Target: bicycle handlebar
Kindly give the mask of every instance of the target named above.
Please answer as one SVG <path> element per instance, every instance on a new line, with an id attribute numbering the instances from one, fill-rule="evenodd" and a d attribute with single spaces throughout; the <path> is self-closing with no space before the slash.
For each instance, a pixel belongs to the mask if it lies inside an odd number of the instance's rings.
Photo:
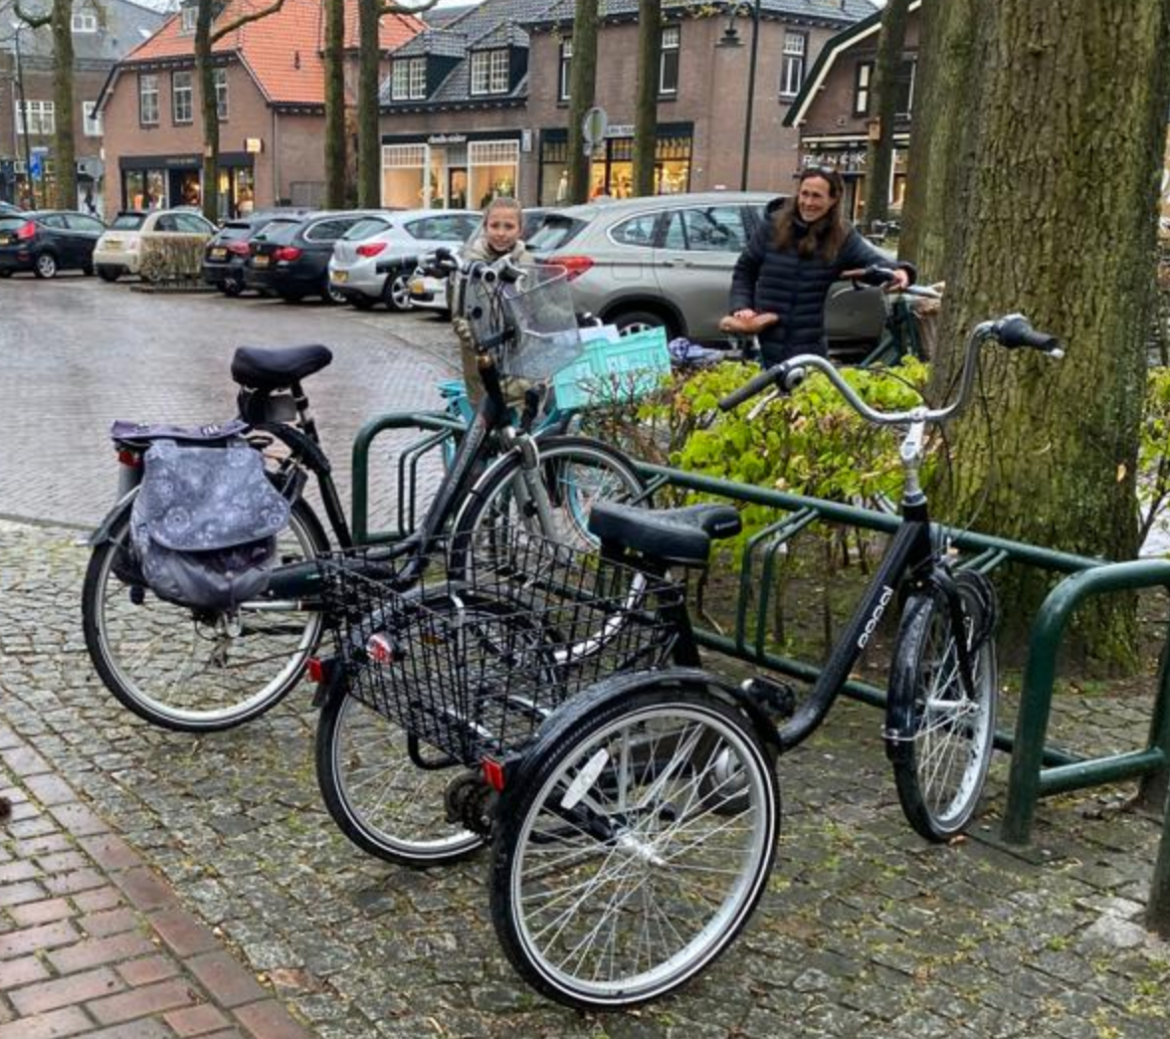
<path id="1" fill-rule="evenodd" d="M 979 349 L 986 340 L 994 340 L 1009 350 L 1024 347 L 1038 350 L 1055 360 L 1065 356 L 1059 341 L 1055 336 L 1034 329 L 1026 317 L 1020 314 L 1009 314 L 996 320 L 983 322 L 975 328 L 968 339 L 959 390 L 955 400 L 942 408 L 932 409 L 921 406 L 906 412 L 881 412 L 866 404 L 825 357 L 809 354 L 799 355 L 766 370 L 722 399 L 717 407 L 726 412 L 741 404 L 770 386 L 778 386 L 782 392 L 793 390 L 806 376 L 808 369 L 813 368 L 823 372 L 854 410 L 870 423 L 881 425 L 902 425 L 915 422 L 941 422 L 956 415 L 966 403 L 974 379 Z"/>

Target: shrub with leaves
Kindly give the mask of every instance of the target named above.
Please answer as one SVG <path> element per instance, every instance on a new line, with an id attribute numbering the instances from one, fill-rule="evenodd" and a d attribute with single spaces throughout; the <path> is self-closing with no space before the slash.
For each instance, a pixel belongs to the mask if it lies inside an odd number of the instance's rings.
<path id="1" fill-rule="evenodd" d="M 153 283 L 197 282 L 200 278 L 203 251 L 207 240 L 205 236 L 193 234 L 176 234 L 163 237 L 143 237 L 139 271 L 143 280 Z"/>
<path id="2" fill-rule="evenodd" d="M 1170 385 L 1170 367 L 1150 367 L 1147 377 L 1146 404 L 1140 438 L 1139 453 L 1138 503 L 1140 528 L 1139 542 L 1143 542 L 1156 526 L 1165 529 L 1166 524 L 1163 514 L 1170 499 Z"/>

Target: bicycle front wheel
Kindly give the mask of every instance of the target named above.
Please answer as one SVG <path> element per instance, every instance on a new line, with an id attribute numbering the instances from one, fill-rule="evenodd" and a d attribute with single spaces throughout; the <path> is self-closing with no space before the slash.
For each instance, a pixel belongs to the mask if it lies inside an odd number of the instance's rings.
<path id="1" fill-rule="evenodd" d="M 774 860 L 780 815 L 779 793 L 771 755 L 746 717 L 704 688 L 659 684 L 607 697 L 566 720 L 500 803 L 490 879 L 493 924 L 510 962 L 529 983 L 555 1001 L 578 1008 L 617 1008 L 657 998 L 687 981 L 722 953 L 745 925 L 765 889 Z M 725 780 L 710 779 L 717 768 Z"/>
<path id="2" fill-rule="evenodd" d="M 518 529 L 542 535 L 555 543 L 578 548 L 593 548 L 597 542 L 587 530 L 588 515 L 597 500 L 630 501 L 641 495 L 645 485 L 631 461 L 619 451 L 588 437 L 560 435 L 538 439 L 541 475 L 535 493 L 546 497 L 551 529 L 545 529 L 541 521 L 541 503 L 535 500 L 526 482 L 519 451 L 505 456 L 472 492 L 455 522 L 456 545 L 470 545 L 473 554 L 491 553 L 494 545 Z"/>
<path id="3" fill-rule="evenodd" d="M 128 508 L 112 529 L 108 540 L 94 549 L 87 568 L 82 595 L 83 630 L 88 653 L 103 683 L 124 706 L 153 725 L 177 731 L 202 732 L 225 730 L 264 713 L 282 699 L 302 678 L 305 665 L 322 631 L 322 614 L 300 610 L 268 612 L 242 609 L 232 614 L 198 612 L 161 600 L 131 575 L 130 513 Z M 282 563 L 311 559 L 328 550 L 328 542 L 318 519 L 307 503 L 300 499 L 293 504 L 288 527 L 279 535 L 277 557 Z"/>
<path id="4" fill-rule="evenodd" d="M 991 618 L 993 589 L 980 574 L 956 574 L 961 614 L 958 626 L 966 643 L 971 668 L 972 689 L 964 689 L 955 626 L 946 596 L 939 590 L 909 598 L 895 645 L 889 692 L 891 715 L 905 720 L 890 753 L 901 806 L 912 827 L 928 841 L 944 842 L 964 830 L 978 806 L 992 757 L 998 698 L 998 674 Z"/>

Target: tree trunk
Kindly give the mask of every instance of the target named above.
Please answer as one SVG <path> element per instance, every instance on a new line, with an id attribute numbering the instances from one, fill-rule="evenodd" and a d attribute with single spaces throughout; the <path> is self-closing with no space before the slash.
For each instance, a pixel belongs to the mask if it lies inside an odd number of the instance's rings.
<path id="1" fill-rule="evenodd" d="M 992 48 L 977 90 L 963 83 L 964 116 L 977 126 L 978 163 L 973 164 L 970 188 L 959 200 L 960 249 L 947 240 L 944 272 L 949 288 L 942 339 L 951 351 L 936 368 L 931 392 L 938 400 L 966 331 L 983 319 L 1018 310 L 1066 342 L 1069 356 L 1059 365 L 1030 352 L 986 349 L 982 375 L 989 406 L 973 406 L 952 430 L 956 452 L 940 515 L 1006 537 L 1079 554 L 1128 559 L 1138 550 L 1135 475 L 1146 366 L 1145 347 L 1152 304 L 1156 209 L 1170 95 L 1170 0 L 1142 0 L 1120 10 L 1093 0 L 1038 4 L 1030 0 L 1002 0 L 994 5 L 967 3 L 967 38 L 982 37 Z M 1107 664 L 1129 665 L 1136 654 L 1133 599 L 1110 596 L 1081 611 L 1079 630 L 1089 655 Z M 1021 631 L 1048 587 L 1045 576 L 1031 569 L 1003 577 L 1015 627 Z"/>
<path id="2" fill-rule="evenodd" d="M 633 151 L 633 194 L 638 197 L 655 195 L 655 179 L 657 106 L 661 37 L 661 0 L 639 0 L 639 42 L 637 76 L 637 89 Z"/>
<path id="3" fill-rule="evenodd" d="M 325 0 L 325 206 L 329 209 L 345 209 L 345 181 L 346 159 L 345 118 L 343 65 L 344 61 L 344 0 Z"/>
<path id="4" fill-rule="evenodd" d="M 219 222 L 219 183 L 218 179 L 219 123 L 214 82 L 211 30 L 216 8 L 215 0 L 199 0 L 196 22 L 195 45 L 196 79 L 199 85 L 203 135 L 202 180 L 202 213 L 209 221 Z"/>
<path id="5" fill-rule="evenodd" d="M 888 218 L 890 185 L 894 153 L 894 134 L 898 95 L 898 75 L 902 65 L 909 4 L 910 0 L 889 0 L 882 14 L 878 50 L 871 93 L 872 113 L 866 163 L 866 192 L 864 216 L 866 225 L 872 230 L 875 221 L 884 221 Z"/>
<path id="6" fill-rule="evenodd" d="M 55 164 L 55 203 L 57 208 L 73 210 L 78 207 L 74 126 L 74 53 L 72 37 L 72 0 L 54 0 L 52 19 L 55 60 L 54 88 L 55 126 L 54 138 Z"/>
<path id="7" fill-rule="evenodd" d="M 377 208 L 381 203 L 380 168 L 381 164 L 379 84 L 380 42 L 380 17 L 383 10 L 378 0 L 359 0 L 360 36 L 360 54 L 358 96 L 358 205 L 362 208 Z"/>
<path id="8" fill-rule="evenodd" d="M 572 52 L 570 72 L 570 100 L 568 118 L 567 168 L 568 172 L 568 204 L 582 203 L 588 200 L 591 180 L 591 150 L 584 145 L 582 127 L 586 113 L 593 106 L 595 98 L 599 0 L 576 0 L 572 42 Z"/>
<path id="9" fill-rule="evenodd" d="M 948 0 L 944 3 L 928 2 L 920 8 L 920 35 L 918 80 L 915 91 L 912 141 L 909 159 L 907 193 L 899 242 L 899 257 L 917 263 L 922 280 L 933 281 L 943 276 L 948 235 L 954 252 L 960 236 L 953 234 L 966 191 L 965 180 L 977 166 L 977 111 L 972 109 L 971 100 L 980 97 L 982 74 L 986 66 L 989 42 L 986 22 L 978 16 L 983 6 L 979 0 Z"/>

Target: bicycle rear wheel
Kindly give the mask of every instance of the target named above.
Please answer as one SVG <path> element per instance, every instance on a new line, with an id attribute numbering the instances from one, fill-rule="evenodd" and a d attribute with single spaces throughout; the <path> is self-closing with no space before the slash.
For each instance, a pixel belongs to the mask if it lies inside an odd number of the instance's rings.
<path id="1" fill-rule="evenodd" d="M 493 923 L 509 961 L 530 984 L 555 1001 L 578 1008 L 616 1008 L 655 999 L 689 980 L 724 951 L 747 922 L 765 888 L 774 860 L 780 815 L 779 793 L 771 754 L 746 717 L 705 688 L 661 682 L 615 693 L 575 710 L 570 703 L 557 730 L 530 753 L 540 754 L 503 793 L 493 851 L 490 886 Z M 727 784 L 706 782 L 707 774 L 718 766 L 731 778 Z"/>
<path id="2" fill-rule="evenodd" d="M 129 508 L 111 529 L 109 539 L 94 548 L 87 568 L 82 595 L 83 630 L 88 653 L 103 683 L 124 706 L 153 725 L 177 731 L 202 732 L 226 730 L 264 713 L 282 699 L 302 678 L 305 663 L 318 641 L 322 627 L 322 614 L 304 611 L 272 612 L 241 610 L 234 614 L 198 612 L 161 600 L 126 572 L 130 552 Z M 292 505 L 289 526 L 278 538 L 278 559 L 286 563 L 310 559 L 328 550 L 329 544 L 319 521 L 306 501 L 298 500 Z"/>
<path id="3" fill-rule="evenodd" d="M 896 640 L 889 692 L 891 716 L 902 719 L 900 734 L 889 746 L 902 811 L 913 828 L 928 841 L 944 842 L 964 830 L 978 806 L 992 757 L 998 697 L 998 676 L 993 633 L 994 593 L 983 575 L 964 572 L 956 575 L 961 613 L 959 626 L 967 645 L 972 675 L 972 690 L 966 690 L 961 676 L 958 645 L 948 600 L 941 590 L 909 598 Z"/>

